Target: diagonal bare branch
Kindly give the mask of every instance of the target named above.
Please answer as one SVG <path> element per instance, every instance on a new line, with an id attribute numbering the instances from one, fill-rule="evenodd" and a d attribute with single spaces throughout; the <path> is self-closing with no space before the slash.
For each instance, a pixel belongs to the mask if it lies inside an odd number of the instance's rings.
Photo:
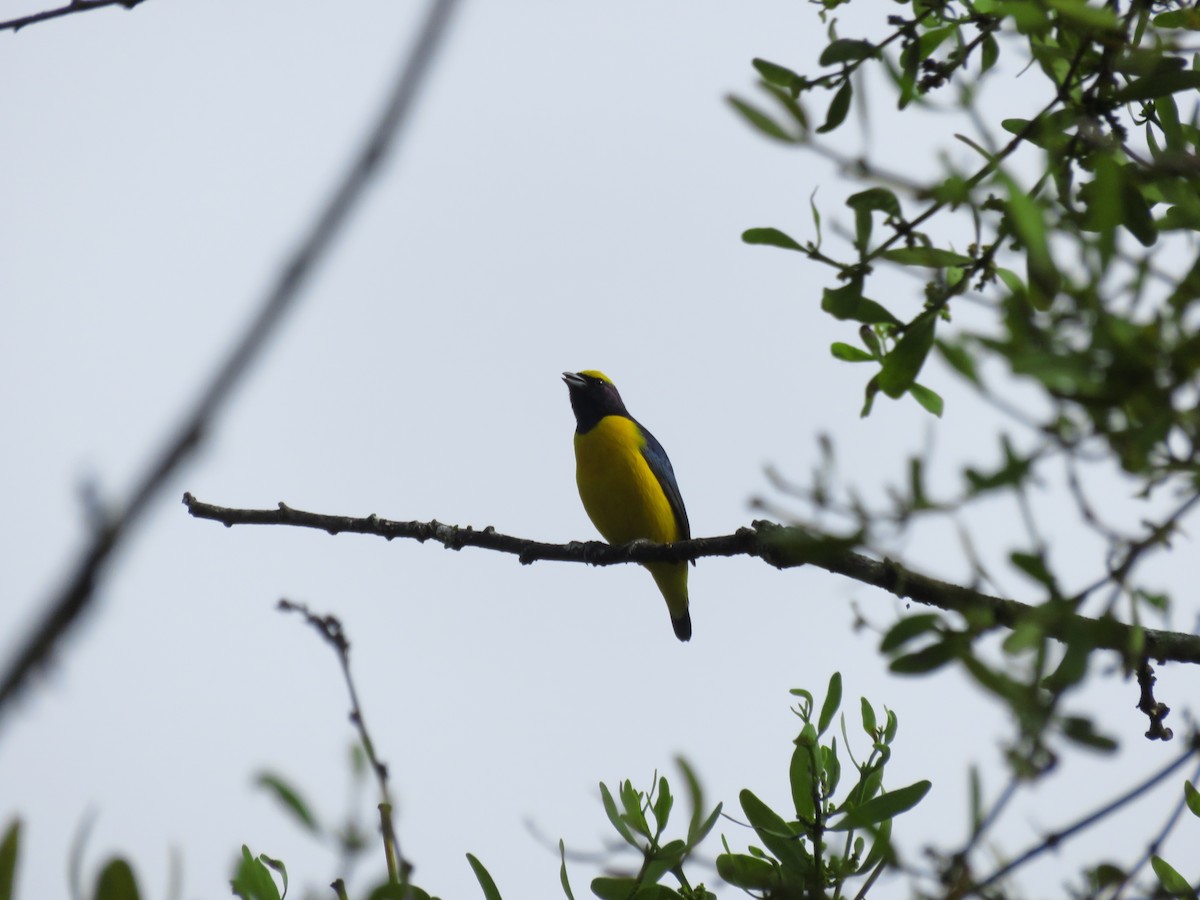
<path id="1" fill-rule="evenodd" d="M 285 314 L 294 306 L 315 267 L 326 256 L 404 125 L 410 120 L 412 107 L 429 70 L 436 49 L 441 43 L 457 0 L 433 0 L 413 46 L 407 53 L 379 115 L 299 245 L 285 261 L 256 314 L 183 419 L 148 466 L 126 502 L 97 530 L 90 544 L 71 567 L 64 586 L 48 600 L 44 617 L 35 625 L 0 678 L 0 714 L 33 669 L 48 656 L 57 642 L 93 602 L 95 586 L 115 550 L 173 473 L 202 442 L 220 410 Z"/>
<path id="2" fill-rule="evenodd" d="M 71 0 L 73 1 L 63 6 L 5 21 L 0 21 L 0 31 L 9 30 L 16 32 L 29 25 L 60 18 L 74 14 L 112 6 L 118 6 L 131 10 L 145 0 Z"/>

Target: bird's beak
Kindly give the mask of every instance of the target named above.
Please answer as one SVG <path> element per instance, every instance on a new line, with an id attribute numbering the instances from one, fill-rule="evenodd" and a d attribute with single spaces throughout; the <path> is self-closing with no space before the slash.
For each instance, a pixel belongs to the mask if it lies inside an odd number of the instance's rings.
<path id="1" fill-rule="evenodd" d="M 577 373 L 565 372 L 561 375 L 563 380 L 569 387 L 578 387 L 582 386 L 586 383 L 584 378 Z"/>

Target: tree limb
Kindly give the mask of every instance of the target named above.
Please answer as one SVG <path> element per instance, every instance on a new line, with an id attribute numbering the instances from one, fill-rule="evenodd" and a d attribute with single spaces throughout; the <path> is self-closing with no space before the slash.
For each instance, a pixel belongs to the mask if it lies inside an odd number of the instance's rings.
<path id="1" fill-rule="evenodd" d="M 433 0 L 413 45 L 404 55 L 403 62 L 375 122 L 296 249 L 285 260 L 258 311 L 185 414 L 183 420 L 146 467 L 126 501 L 96 528 L 91 542 L 68 569 L 65 585 L 46 602 L 44 615 L 21 644 L 0 678 L 0 713 L 29 674 L 46 657 L 66 631 L 92 603 L 95 585 L 112 553 L 177 468 L 196 451 L 236 384 L 242 379 L 282 319 L 293 306 L 317 264 L 323 260 L 370 183 L 402 125 L 406 123 L 455 4 L 455 0 Z"/>
<path id="2" fill-rule="evenodd" d="M 516 555 L 523 565 L 542 560 L 606 565 L 662 561 L 677 562 L 715 556 L 753 556 L 781 569 L 809 564 L 926 605 L 968 616 L 973 623 L 987 615 L 991 627 L 1014 628 L 1020 621 L 1036 614 L 1039 608 L 1015 600 L 1002 598 L 919 574 L 894 561 L 873 559 L 854 550 L 855 538 L 830 537 L 800 527 L 757 521 L 728 535 L 662 544 L 639 542 L 615 546 L 596 541 L 553 544 L 502 534 L 490 526 L 478 530 L 432 521 L 394 521 L 372 515 L 362 518 L 306 512 L 280 503 L 276 509 L 238 509 L 205 503 L 186 492 L 182 500 L 191 516 L 232 525 L 285 525 L 322 530 L 334 535 L 344 532 L 436 542 L 451 550 L 473 547 Z M 1200 636 L 1153 629 L 1142 629 L 1140 643 L 1136 628 L 1111 618 L 1094 618 L 1073 614 L 1046 622 L 1045 633 L 1058 641 L 1086 640 L 1093 648 L 1115 650 L 1127 656 L 1131 647 L 1141 645 L 1141 658 L 1200 664 Z"/>
<path id="3" fill-rule="evenodd" d="M 0 21 L 0 31 L 11 30 L 15 33 L 24 27 L 41 22 L 59 18 L 73 14 L 110 6 L 120 6 L 130 10 L 145 0 L 74 0 L 64 6 L 5 21 Z"/>

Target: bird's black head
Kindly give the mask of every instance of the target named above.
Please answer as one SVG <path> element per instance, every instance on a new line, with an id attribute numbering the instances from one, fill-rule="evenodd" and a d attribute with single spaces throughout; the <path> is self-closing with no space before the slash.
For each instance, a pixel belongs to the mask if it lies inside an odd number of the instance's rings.
<path id="1" fill-rule="evenodd" d="M 563 373 L 563 380 L 568 386 L 571 405 L 577 421 L 576 432 L 582 434 L 588 432 L 606 416 L 613 415 L 628 416 L 628 413 L 614 383 L 603 373 L 593 370 L 586 370 L 576 373 Z"/>

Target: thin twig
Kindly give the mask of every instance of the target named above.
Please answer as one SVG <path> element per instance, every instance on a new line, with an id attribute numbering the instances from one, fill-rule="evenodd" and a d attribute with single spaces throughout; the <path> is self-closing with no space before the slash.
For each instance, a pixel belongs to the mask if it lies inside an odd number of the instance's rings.
<path id="1" fill-rule="evenodd" d="M 10 30 L 15 33 L 26 26 L 100 8 L 112 6 L 120 6 L 126 9 L 132 9 L 145 0 L 74 0 L 64 6 L 28 15 L 14 19 L 0 22 L 0 31 Z"/>
<path id="2" fill-rule="evenodd" d="M 1069 838 L 1106 818 L 1125 805 L 1141 796 L 1185 764 L 1200 750 L 1199 735 L 1193 735 L 1185 752 L 1159 771 L 1123 794 L 1069 826 L 1046 837 L 1038 844 L 1022 853 L 998 869 L 985 879 L 972 886 L 972 892 L 979 892 L 1046 851 L 1056 848 Z"/>
<path id="3" fill-rule="evenodd" d="M 125 504 L 94 535 L 91 542 L 72 567 L 65 586 L 44 605 L 48 611 L 23 642 L 0 680 L 0 715 L 32 670 L 47 658 L 58 641 L 94 600 L 96 585 L 114 551 L 178 467 L 194 452 L 212 426 L 217 414 L 283 317 L 293 306 L 318 263 L 324 259 L 402 128 L 410 119 L 411 110 L 445 32 L 456 0 L 434 0 L 412 48 L 408 53 L 376 122 L 298 247 L 284 263 L 260 309 L 177 428 L 147 468 Z"/>

